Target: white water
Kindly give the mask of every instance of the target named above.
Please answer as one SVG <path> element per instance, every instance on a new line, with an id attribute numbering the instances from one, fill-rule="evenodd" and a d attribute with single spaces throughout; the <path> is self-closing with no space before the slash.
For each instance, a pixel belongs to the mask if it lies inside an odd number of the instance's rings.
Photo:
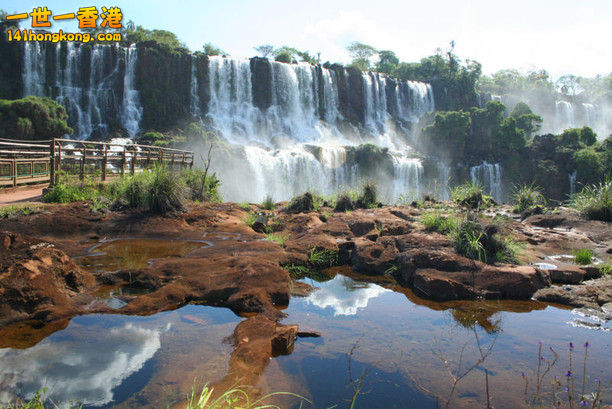
<path id="1" fill-rule="evenodd" d="M 570 196 L 572 196 L 576 193 L 575 188 L 576 188 L 577 170 L 574 170 L 572 173 L 568 174 L 569 183 L 570 187 Z"/>
<path id="2" fill-rule="evenodd" d="M 128 49 L 125 56 L 125 60 L 126 72 L 124 77 L 123 104 L 123 124 L 130 137 L 134 137 L 138 131 L 141 118 L 142 118 L 142 109 L 140 102 L 139 92 L 135 88 L 136 64 L 137 64 L 138 52 L 136 46 L 132 44 Z"/>
<path id="3" fill-rule="evenodd" d="M 502 167 L 497 163 L 492 165 L 484 160 L 481 165 L 470 167 L 470 175 L 472 183 L 480 184 L 497 202 L 502 202 L 503 198 L 502 193 Z"/>
<path id="4" fill-rule="evenodd" d="M 53 98 L 66 107 L 69 117 L 69 122 L 74 131 L 73 138 L 86 139 L 96 135 L 105 136 L 109 130 L 109 122 L 120 122 L 131 137 L 137 133 L 142 113 L 138 93 L 134 88 L 137 62 L 137 51 L 135 47 L 124 50 L 117 45 L 92 45 L 90 54 L 85 52 L 86 46 L 79 46 L 74 43 L 58 43 L 54 46 L 27 42 L 24 46 L 24 68 L 23 72 L 24 96 L 29 95 L 43 96 Z M 125 70 L 123 77 L 119 57 L 125 51 Z M 123 99 L 117 92 L 118 87 L 123 87 Z M 48 67 L 47 61 L 54 61 L 54 67 Z M 47 78 L 47 72 L 54 72 L 53 78 Z M 65 46 L 65 58 L 62 50 Z"/>
<path id="5" fill-rule="evenodd" d="M 557 130 L 561 131 L 565 129 L 575 127 L 575 119 L 573 106 L 570 102 L 564 101 L 557 101 L 555 107 L 555 121 Z"/>

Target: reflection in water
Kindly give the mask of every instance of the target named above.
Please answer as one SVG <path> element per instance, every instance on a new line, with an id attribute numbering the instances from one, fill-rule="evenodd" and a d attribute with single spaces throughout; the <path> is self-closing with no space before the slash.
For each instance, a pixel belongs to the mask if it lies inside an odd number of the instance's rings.
<path id="1" fill-rule="evenodd" d="M 375 284 L 358 282 L 348 277 L 338 274 L 331 280 L 325 283 L 323 287 L 318 289 L 313 292 L 306 298 L 306 302 L 320 308 L 324 309 L 328 307 L 332 308 L 335 316 L 342 315 L 355 315 L 359 309 L 367 307 L 369 300 L 375 298 L 384 293 L 392 291 Z"/>
<path id="2" fill-rule="evenodd" d="M 4 391 L 20 391 L 20 395 L 27 399 L 32 398 L 37 391 L 45 387 L 49 398 L 57 402 L 75 401 L 90 405 L 105 405 L 113 400 L 112 390 L 119 385 L 129 376 L 142 368 L 161 346 L 159 330 L 147 329 L 129 323 L 124 326 L 98 332 L 97 336 L 88 338 L 87 342 L 74 342 L 79 340 L 62 340 L 58 342 L 42 342 L 31 348 L 24 350 L 0 349 L 0 389 Z M 3 396 L 1 400 L 7 400 L 8 396 Z"/>

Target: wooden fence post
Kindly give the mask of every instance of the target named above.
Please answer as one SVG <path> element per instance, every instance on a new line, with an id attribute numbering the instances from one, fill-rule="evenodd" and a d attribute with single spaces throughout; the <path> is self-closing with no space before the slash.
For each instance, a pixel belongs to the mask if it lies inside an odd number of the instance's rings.
<path id="1" fill-rule="evenodd" d="M 124 146 L 123 148 L 121 166 L 121 176 L 124 176 L 126 160 L 126 147 Z"/>
<path id="2" fill-rule="evenodd" d="M 50 159 L 49 166 L 50 180 L 49 187 L 53 187 L 55 183 L 55 138 L 51 138 L 50 143 Z"/>
<path id="3" fill-rule="evenodd" d="M 132 150 L 132 158 L 130 166 L 130 171 L 131 175 L 135 175 L 136 164 L 137 158 L 137 151 L 134 147 Z"/>
<path id="4" fill-rule="evenodd" d="M 85 162 L 86 152 L 86 148 L 85 144 L 82 144 L 83 148 L 82 149 L 82 156 L 80 169 L 80 173 L 79 177 L 82 182 L 84 180 L 85 170 Z"/>
<path id="5" fill-rule="evenodd" d="M 103 145 L 103 150 L 102 169 L 101 180 L 104 181 L 106 181 L 106 177 L 107 161 L 107 144 Z"/>

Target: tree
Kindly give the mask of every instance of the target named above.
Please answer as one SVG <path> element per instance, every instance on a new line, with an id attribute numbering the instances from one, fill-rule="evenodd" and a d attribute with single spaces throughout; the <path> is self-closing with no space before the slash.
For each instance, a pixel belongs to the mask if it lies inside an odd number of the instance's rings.
<path id="1" fill-rule="evenodd" d="M 261 57 L 266 58 L 274 53 L 274 46 L 269 44 L 265 44 L 267 45 L 261 45 L 253 48 L 261 55 Z"/>
<path id="2" fill-rule="evenodd" d="M 580 147 L 580 129 L 574 128 L 570 128 L 564 130 L 561 135 L 558 136 L 559 140 L 561 146 L 572 148 L 576 148 Z"/>
<path id="3" fill-rule="evenodd" d="M 560 77 L 557 81 L 557 85 L 561 92 L 567 95 L 574 96 L 579 93 L 582 89 L 579 83 L 577 76 L 571 74 L 567 74 Z"/>
<path id="4" fill-rule="evenodd" d="M 0 137 L 16 139 L 48 139 L 60 137 L 68 134 L 72 134 L 73 130 L 67 124 L 68 116 L 64 107 L 52 99 L 33 96 L 28 96 L 24 98 L 15 100 L 0 100 Z"/>
<path id="5" fill-rule="evenodd" d="M 291 54 L 289 52 L 285 51 L 280 51 L 282 52 L 277 53 L 275 57 L 275 61 L 280 62 L 286 63 L 290 63 L 293 62 L 293 58 Z"/>
<path id="6" fill-rule="evenodd" d="M 209 56 L 216 56 L 223 55 L 226 53 L 225 52 L 211 43 L 208 43 L 204 44 L 203 49 L 204 53 Z"/>
<path id="7" fill-rule="evenodd" d="M 580 140 L 584 145 L 588 146 L 592 146 L 597 140 L 597 136 L 591 127 L 585 126 L 580 130 Z"/>
<path id="8" fill-rule="evenodd" d="M 525 136 L 530 137 L 536 132 L 540 129 L 542 122 L 542 118 L 539 116 L 533 113 L 529 106 L 523 102 L 518 102 L 515 106 L 510 115 L 510 116 L 516 120 L 516 126 L 521 129 L 525 131 Z"/>
<path id="9" fill-rule="evenodd" d="M 178 40 L 175 34 L 169 31 L 156 29 L 152 30 L 147 30 L 141 26 L 137 26 L 131 30 L 127 29 L 124 35 L 124 39 L 131 43 L 154 42 L 165 48 L 174 49 L 186 49 L 185 44 Z"/>
<path id="10" fill-rule="evenodd" d="M 471 123 L 470 113 L 459 111 L 438 111 L 435 115 L 433 124 L 426 126 L 423 130 L 424 144 L 436 151 L 444 149 L 448 155 L 454 158 L 463 158 L 470 129 Z"/>
<path id="11" fill-rule="evenodd" d="M 595 183 L 601 180 L 603 174 L 604 168 L 599 154 L 590 148 L 585 148 L 574 153 L 574 161 L 576 165 L 578 179 L 584 184 L 590 184 Z"/>
<path id="12" fill-rule="evenodd" d="M 376 64 L 376 71 L 388 74 L 392 74 L 396 69 L 399 63 L 399 59 L 398 58 L 393 51 L 384 50 L 379 52 L 379 60 Z"/>
<path id="13" fill-rule="evenodd" d="M 363 43 L 357 42 L 353 42 L 346 48 L 353 59 L 352 65 L 364 71 L 369 70 L 371 65 L 370 61 L 372 57 L 378 53 L 377 49 L 372 46 Z"/>

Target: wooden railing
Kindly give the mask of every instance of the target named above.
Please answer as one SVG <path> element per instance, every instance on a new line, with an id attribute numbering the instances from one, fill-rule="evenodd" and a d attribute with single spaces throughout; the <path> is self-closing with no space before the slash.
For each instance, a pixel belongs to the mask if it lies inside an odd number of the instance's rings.
<path id="1" fill-rule="evenodd" d="M 58 181 L 60 174 L 75 176 L 82 180 L 86 177 L 100 178 L 103 182 L 111 177 L 120 176 L 128 172 L 132 174 L 156 164 L 161 164 L 174 168 L 192 167 L 194 162 L 194 153 L 191 151 L 144 145 L 108 143 L 62 139 L 54 139 L 46 141 L 24 141 L 4 139 L 0 139 L 0 186 L 15 186 L 23 184 L 48 181 L 51 186 Z"/>

